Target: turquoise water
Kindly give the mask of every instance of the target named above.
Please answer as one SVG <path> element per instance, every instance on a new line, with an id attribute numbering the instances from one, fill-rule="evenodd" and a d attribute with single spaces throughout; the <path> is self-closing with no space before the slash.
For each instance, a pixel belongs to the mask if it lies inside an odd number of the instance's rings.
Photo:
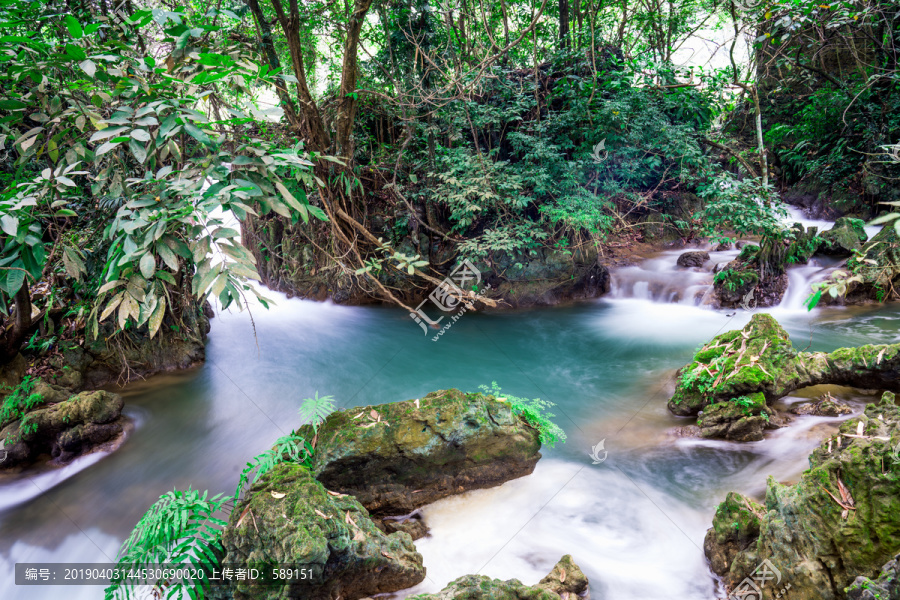
<path id="1" fill-rule="evenodd" d="M 806 454 L 836 421 L 808 416 L 760 443 L 742 445 L 675 438 L 668 432 L 684 423 L 665 411 L 675 369 L 687 361 L 695 347 L 717 333 L 742 326 L 750 316 L 740 310 L 734 315 L 688 306 L 627 299 L 594 301 L 567 307 L 488 314 L 466 314 L 435 343 L 403 311 L 387 308 L 342 307 L 280 297 L 272 311 L 253 310 L 257 337 L 246 314 L 221 314 L 214 319 L 206 364 L 188 372 L 158 377 L 125 389 L 126 409 L 136 428 L 117 452 L 84 458 L 65 469 L 0 483 L 0 572 L 11 574 L 14 562 L 110 562 L 139 517 L 159 495 L 177 486 L 232 492 L 243 464 L 300 423 L 296 410 L 301 400 L 316 393 L 333 395 L 342 407 L 418 398 L 433 390 L 451 387 L 471 390 L 495 380 L 507 393 L 557 402 L 557 421 L 569 435 L 568 443 L 546 450 L 534 474 L 499 487 L 446 499 L 422 510 L 433 533 L 416 543 L 428 569 L 428 579 L 413 591 L 435 591 L 460 575 L 476 572 L 533 584 L 568 552 L 591 578 L 594 598 L 641 600 L 648 598 L 711 599 L 717 588 L 703 558 L 702 541 L 716 505 L 730 489 L 760 495 L 770 474 L 783 481 L 794 480 L 806 465 Z M 789 330 L 796 345 L 822 351 L 854 344 L 898 342 L 899 307 L 888 308 L 774 313 Z M 101 587 L 16 588 L 8 576 L 0 584 L 3 599 L 102 598 Z M 588 453 L 603 439 L 609 459 L 594 466 Z M 838 395 L 859 404 L 872 396 L 839 389 Z"/>

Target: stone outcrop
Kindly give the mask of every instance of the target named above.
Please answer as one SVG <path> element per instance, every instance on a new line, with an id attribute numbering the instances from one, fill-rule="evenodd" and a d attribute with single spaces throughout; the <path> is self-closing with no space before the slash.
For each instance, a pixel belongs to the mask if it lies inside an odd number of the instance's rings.
<path id="1" fill-rule="evenodd" d="M 539 432 L 512 411 L 510 405 L 491 396 L 451 389 L 433 392 L 420 399 L 344 410 L 333 413 L 318 427 L 316 449 L 312 464 L 313 475 L 329 489 L 353 495 L 375 516 L 405 515 L 422 506 L 448 496 L 466 491 L 490 487 L 531 473 L 540 457 Z M 314 439 L 311 428 L 307 425 L 297 432 L 308 440 Z"/>
<path id="2" fill-rule="evenodd" d="M 127 421 L 121 414 L 124 402 L 119 395 L 105 391 L 91 391 L 73 395 L 64 388 L 40 382 L 17 403 L 17 407 L 0 425 L 0 440 L 4 440 L 5 458 L 0 465 L 4 469 L 27 466 L 46 457 L 52 458 L 56 464 L 63 464 L 121 436 Z M 15 403 L 8 396 L 3 406 Z"/>
<path id="3" fill-rule="evenodd" d="M 878 578 L 858 577 L 847 589 L 847 599 L 852 600 L 900 600 L 900 553 L 882 567 Z"/>
<path id="4" fill-rule="evenodd" d="M 272 600 L 284 598 L 333 599 L 354 600 L 375 594 L 392 592 L 416 585 L 425 578 L 425 569 L 409 535 L 403 532 L 387 535 L 374 524 L 365 508 L 354 497 L 329 491 L 304 467 L 283 462 L 264 475 L 251 487 L 248 499 L 237 504 L 223 533 L 222 542 L 225 550 L 222 564 L 253 566 L 267 572 L 274 567 L 302 566 L 309 569 L 312 576 L 304 579 L 294 578 L 290 584 L 272 586 L 270 582 L 235 581 L 226 588 L 213 588 L 215 598 L 239 600 Z"/>
<path id="5" fill-rule="evenodd" d="M 845 597 L 843 591 L 859 577 L 876 578 L 880 570 L 900 549 L 900 408 L 894 402 L 894 395 L 886 392 L 880 404 L 868 406 L 864 414 L 843 424 L 839 434 L 823 442 L 809 457 L 810 467 L 795 485 L 783 485 L 769 478 L 764 506 L 732 492 L 719 507 L 704 545 L 712 570 L 722 577 L 730 592 L 756 572 L 765 560 L 780 573 L 779 586 L 791 585 L 789 597 L 795 600 L 837 600 Z M 764 588 L 766 596 L 773 591 L 772 580 Z"/>
<path id="6" fill-rule="evenodd" d="M 766 404 L 764 396 L 759 392 L 731 400 L 708 405 L 699 415 L 698 422 L 701 437 L 723 439 L 742 442 L 763 440 L 765 429 L 773 429 L 778 427 L 779 420 L 775 411 Z"/>
<path id="7" fill-rule="evenodd" d="M 820 234 L 823 242 L 816 252 L 827 255 L 840 256 L 850 256 L 854 250 L 860 250 L 868 239 L 865 229 L 865 223 L 860 219 L 845 217 L 840 217 L 835 222 L 831 229 Z"/>
<path id="8" fill-rule="evenodd" d="M 437 594 L 420 594 L 412 597 L 408 600 L 589 600 L 588 579 L 574 562 L 570 555 L 565 555 L 554 567 L 552 571 L 537 584 L 533 586 L 527 586 L 515 579 L 504 581 L 479 575 L 467 575 L 455 580 Z"/>
<path id="9" fill-rule="evenodd" d="M 704 263 L 710 260 L 710 256 L 708 252 L 704 251 L 689 251 L 680 254 L 676 262 L 677 266 L 685 268 L 691 268 L 702 267 Z"/>
<path id="10" fill-rule="evenodd" d="M 829 353 L 797 351 L 791 343 L 788 334 L 769 314 L 757 313 L 743 329 L 727 332 L 717 336 L 698 351 L 690 364 L 679 370 L 675 392 L 668 404 L 670 411 L 679 416 L 695 416 L 708 405 L 730 401 L 760 392 L 768 404 L 800 388 L 822 384 L 834 384 L 873 389 L 891 390 L 900 388 L 900 345 L 868 345 L 852 348 L 842 348 Z"/>

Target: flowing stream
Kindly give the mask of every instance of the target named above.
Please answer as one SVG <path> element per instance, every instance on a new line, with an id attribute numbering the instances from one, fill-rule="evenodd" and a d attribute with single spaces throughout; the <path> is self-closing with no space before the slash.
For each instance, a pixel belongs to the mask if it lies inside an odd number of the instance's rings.
<path id="1" fill-rule="evenodd" d="M 439 590 L 455 577 L 473 572 L 535 584 L 563 554 L 571 554 L 590 579 L 594 599 L 641 600 L 648 598 L 713 599 L 719 590 L 702 554 L 702 542 L 717 505 L 730 489 L 761 497 L 767 476 L 793 482 L 806 467 L 808 453 L 840 420 L 805 416 L 761 442 L 742 444 L 675 437 L 671 429 L 689 423 L 670 415 L 664 406 L 674 387 L 673 374 L 698 346 L 719 332 L 742 327 L 752 315 L 746 311 L 714 311 L 700 305 L 712 273 L 674 268 L 674 252 L 665 254 L 616 273 L 616 288 L 607 298 L 570 306 L 489 314 L 468 313 L 435 343 L 401 310 L 374 307 L 360 308 L 295 300 L 267 291 L 278 303 L 271 311 L 254 310 L 256 335 L 246 314 L 220 313 L 213 321 L 206 364 L 191 371 L 157 377 L 125 388 L 126 413 L 134 419 L 135 429 L 117 452 L 87 456 L 64 468 L 0 481 L 0 573 L 0 599 L 102 599 L 102 587 L 15 587 L 11 577 L 15 562 L 113 562 L 119 547 L 141 515 L 162 494 L 176 486 L 231 493 L 244 463 L 300 423 L 296 410 L 301 400 L 315 393 L 334 395 L 341 407 L 410 399 L 450 386 L 470 391 L 495 380 L 508 393 L 556 402 L 556 420 L 568 433 L 568 442 L 546 450 L 533 474 L 498 487 L 443 500 L 422 509 L 432 533 L 417 543 L 429 575 L 419 587 L 392 596 Z M 824 350 L 849 345 L 898 342 L 899 306 L 806 311 L 788 300 L 771 311 L 789 331 L 797 347 Z M 829 390 L 858 410 L 875 396 L 843 387 Z M 608 459 L 595 465 L 588 453 L 603 439 Z M 788 403 L 823 393 L 812 388 L 784 401 Z M 809 281 L 816 273 L 797 273 L 797 284 Z M 735 251 L 715 254 L 714 261 L 730 260 Z"/>

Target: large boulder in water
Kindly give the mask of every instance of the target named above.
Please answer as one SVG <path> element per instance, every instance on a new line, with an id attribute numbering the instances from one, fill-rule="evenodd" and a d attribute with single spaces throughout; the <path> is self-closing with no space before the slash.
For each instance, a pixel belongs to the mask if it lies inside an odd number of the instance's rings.
<path id="1" fill-rule="evenodd" d="M 817 251 L 822 254 L 838 256 L 850 256 L 854 250 L 860 250 L 868 238 L 864 228 L 866 224 L 860 219 L 845 217 L 838 218 L 831 229 L 818 235 L 825 241 L 819 247 Z"/>
<path id="2" fill-rule="evenodd" d="M 698 421 L 701 437 L 743 442 L 763 440 L 764 436 L 764 431 L 769 428 L 777 428 L 776 422 L 777 418 L 776 412 L 766 404 L 765 397 L 758 392 L 747 396 L 741 396 L 730 401 L 719 402 L 708 406 L 703 410 Z"/>
<path id="3" fill-rule="evenodd" d="M 697 267 L 702 267 L 704 263 L 710 260 L 710 256 L 708 252 L 704 251 L 689 251 L 681 254 L 675 263 L 680 267 L 688 268 Z"/>
<path id="4" fill-rule="evenodd" d="M 270 573 L 272 568 L 304 567 L 310 569 L 311 578 L 294 578 L 290 584 L 273 586 L 270 582 L 236 581 L 226 590 L 213 588 L 217 597 L 239 600 L 271 600 L 287 598 L 356 600 L 370 595 L 397 591 L 420 583 L 426 577 L 423 562 L 408 534 L 402 532 L 386 535 L 373 523 L 364 507 L 353 496 L 331 493 L 304 467 L 283 462 L 260 478 L 250 489 L 249 500 L 237 503 L 221 539 L 225 550 L 222 565 L 255 567 L 263 573 Z"/>
<path id="5" fill-rule="evenodd" d="M 900 444 L 900 408 L 894 402 L 894 395 L 886 392 L 880 404 L 868 406 L 864 414 L 843 424 L 840 434 L 823 442 L 809 457 L 810 467 L 795 485 L 783 485 L 769 478 L 764 507 L 733 493 L 719 508 L 705 543 L 705 550 L 714 571 L 722 577 L 729 591 L 734 590 L 748 578 L 759 577 L 763 568 L 778 571 L 777 590 L 789 584 L 791 600 L 837 600 L 845 597 L 844 590 L 859 576 L 874 578 L 883 565 L 900 551 L 900 457 L 896 454 Z M 772 586 L 772 580 L 764 588 L 765 597 L 775 597 Z"/>
<path id="6" fill-rule="evenodd" d="M 515 579 L 503 581 L 480 575 L 469 575 L 458 578 L 437 594 L 419 594 L 408 599 L 411 600 L 590 600 L 589 587 L 587 578 L 569 555 L 565 555 L 554 567 L 552 571 L 537 584 L 533 586 L 527 586 Z"/>
<path id="7" fill-rule="evenodd" d="M 353 495 L 374 515 L 380 516 L 408 514 L 417 508 L 445 497 L 466 491 L 490 487 L 531 473 L 540 457 L 540 433 L 523 418 L 513 413 L 510 404 L 487 395 L 450 389 L 433 392 L 420 399 L 344 410 L 333 413 L 318 427 L 317 440 L 312 466 L 315 477 L 330 489 Z M 297 432 L 310 441 L 314 433 L 308 425 Z"/>
<path id="8" fill-rule="evenodd" d="M 799 352 L 793 347 L 786 331 L 769 314 L 757 313 L 743 329 L 720 334 L 700 349 L 694 356 L 692 362 L 678 371 L 676 389 L 668 404 L 670 411 L 679 416 L 693 416 L 710 404 L 728 402 L 760 392 L 768 404 L 800 388 L 823 384 L 845 385 L 871 389 L 900 389 L 900 345 L 868 345 L 852 348 L 840 348 L 830 353 L 818 352 Z"/>

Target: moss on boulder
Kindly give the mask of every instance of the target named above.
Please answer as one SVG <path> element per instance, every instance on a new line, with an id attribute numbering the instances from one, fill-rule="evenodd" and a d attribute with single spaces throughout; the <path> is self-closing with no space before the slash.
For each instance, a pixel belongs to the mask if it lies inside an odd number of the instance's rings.
<path id="1" fill-rule="evenodd" d="M 420 399 L 344 410 L 333 413 L 319 426 L 312 468 L 315 477 L 330 489 L 353 495 L 373 514 L 379 516 L 408 514 L 419 507 L 444 497 L 470 490 L 490 487 L 531 473 L 540 457 L 539 432 L 512 411 L 510 405 L 491 396 L 452 389 L 433 392 Z M 297 431 L 310 441 L 314 434 L 308 425 Z"/>
<path id="2" fill-rule="evenodd" d="M 854 250 L 860 250 L 868 238 L 864 228 L 866 224 L 860 219 L 845 217 L 839 217 L 831 229 L 820 234 L 823 241 L 817 251 L 822 254 L 838 256 L 850 256 Z"/>
<path id="3" fill-rule="evenodd" d="M 698 421 L 701 437 L 723 439 L 742 442 L 763 440 L 764 436 L 764 430 L 768 428 L 775 428 L 776 412 L 766 405 L 765 396 L 761 393 L 757 392 L 746 396 L 742 396 L 728 401 L 720 402 L 707 406 L 700 414 Z"/>
<path id="4" fill-rule="evenodd" d="M 800 388 L 823 384 L 845 385 L 873 389 L 895 389 L 900 387 L 900 345 L 869 345 L 838 349 L 830 353 L 818 352 L 798 352 L 792 345 L 786 331 L 768 314 L 756 313 L 742 330 L 729 331 L 715 337 L 695 354 L 691 363 L 679 370 L 675 392 L 668 404 L 670 411 L 679 416 L 695 416 L 707 406 L 758 393 L 762 394 L 768 404 Z"/>
<path id="5" fill-rule="evenodd" d="M 90 391 L 70 396 L 61 388 L 38 382 L 34 388 L 34 393 L 42 395 L 38 404 L 19 418 L 5 424 L 0 432 L 7 455 L 2 464 L 3 468 L 21 467 L 35 462 L 43 456 L 49 455 L 59 463 L 65 463 L 122 434 L 126 420 L 121 414 L 124 403 L 120 395 L 105 391 Z"/>
<path id="6" fill-rule="evenodd" d="M 274 567 L 302 566 L 311 569 L 314 575 L 311 579 L 295 579 L 289 584 L 272 586 L 250 581 L 234 581 L 228 590 L 216 590 L 216 595 L 237 600 L 271 600 L 287 598 L 332 599 L 355 600 L 369 595 L 397 591 L 420 583 L 425 577 L 425 569 L 409 535 L 402 532 L 387 535 L 375 526 L 365 508 L 352 496 L 332 493 L 312 477 L 310 470 L 298 465 L 283 463 L 274 468 L 251 487 L 248 499 L 236 506 L 223 533 L 224 565 L 245 565 L 268 573 Z"/>
<path id="7" fill-rule="evenodd" d="M 411 600 L 589 600 L 588 579 L 574 562 L 570 555 L 565 555 L 554 567 L 552 571 L 537 584 L 533 586 L 527 586 L 515 579 L 504 581 L 478 575 L 469 575 L 458 578 L 436 594 L 419 594 L 408 599 Z"/>
<path id="8" fill-rule="evenodd" d="M 790 598 L 797 600 L 835 600 L 844 597 L 844 590 L 857 576 L 872 577 L 900 548 L 900 463 L 894 451 L 900 444 L 900 409 L 894 404 L 892 395 L 885 395 L 881 404 L 868 406 L 864 414 L 843 424 L 840 434 L 822 443 L 809 457 L 810 467 L 795 485 L 783 485 L 769 478 L 764 512 L 751 503 L 745 513 L 741 507 L 744 500 L 732 494 L 720 506 L 704 547 L 712 567 L 722 577 L 729 591 L 751 575 L 765 559 L 782 573 L 781 585 L 790 583 Z M 727 534 L 731 522 L 739 523 L 736 529 L 745 528 L 746 532 L 739 538 Z"/>
<path id="9" fill-rule="evenodd" d="M 847 589 L 847 599 L 852 600 L 900 600 L 900 553 L 883 566 L 880 573 L 876 579 L 859 576 Z"/>

